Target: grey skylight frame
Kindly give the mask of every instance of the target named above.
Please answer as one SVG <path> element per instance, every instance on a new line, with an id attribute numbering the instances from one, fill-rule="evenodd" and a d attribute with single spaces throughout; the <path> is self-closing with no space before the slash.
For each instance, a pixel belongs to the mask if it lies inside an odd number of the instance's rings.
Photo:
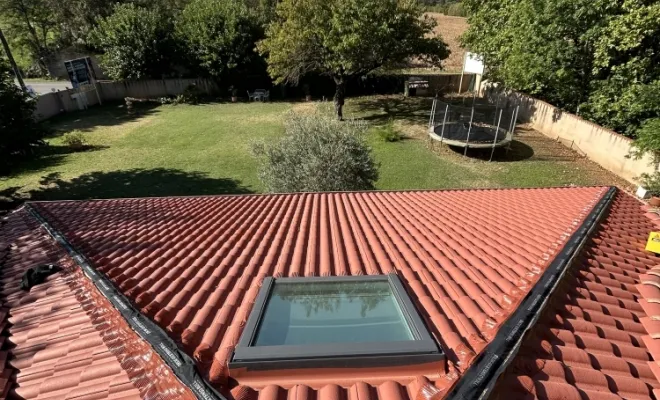
<path id="1" fill-rule="evenodd" d="M 408 295 L 402 283 L 396 274 L 376 275 L 329 277 L 265 278 L 238 344 L 229 363 L 229 369 L 242 368 L 253 370 L 324 367 L 352 367 L 413 365 L 442 361 L 445 356 L 441 348 L 430 334 Z M 366 282 L 370 281 L 388 282 L 394 298 L 402 312 L 405 321 L 414 339 L 406 341 L 346 343 L 336 343 L 305 345 L 252 346 L 257 334 L 270 296 L 275 283 L 301 283 Z"/>

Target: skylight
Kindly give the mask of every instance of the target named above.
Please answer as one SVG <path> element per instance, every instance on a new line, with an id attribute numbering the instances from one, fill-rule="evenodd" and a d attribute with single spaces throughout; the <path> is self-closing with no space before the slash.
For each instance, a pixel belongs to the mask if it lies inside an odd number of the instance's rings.
<path id="1" fill-rule="evenodd" d="M 234 355 L 229 368 L 263 369 L 312 366 L 377 366 L 426 363 L 443 359 L 443 355 L 424 325 L 397 276 L 389 275 L 349 277 L 330 277 L 265 279 Z"/>

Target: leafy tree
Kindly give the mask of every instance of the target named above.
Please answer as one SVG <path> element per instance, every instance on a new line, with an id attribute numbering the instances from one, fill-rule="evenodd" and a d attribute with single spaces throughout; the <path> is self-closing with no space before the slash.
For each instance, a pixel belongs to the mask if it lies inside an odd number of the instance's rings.
<path id="1" fill-rule="evenodd" d="M 261 159 L 260 178 L 270 192 L 303 192 L 365 190 L 373 189 L 378 176 L 378 170 L 363 136 L 366 126 L 358 121 L 341 123 L 321 114 L 293 114 L 285 121 L 286 134 L 278 143 L 268 146 L 261 144 L 255 146 L 254 153 Z"/>
<path id="2" fill-rule="evenodd" d="M 446 44 L 440 39 L 427 36 L 436 24 L 431 17 L 421 17 L 421 11 L 414 0 L 283 0 L 277 6 L 275 20 L 267 27 L 266 39 L 258 44 L 260 52 L 268 57 L 268 71 L 277 82 L 296 82 L 305 74 L 315 72 L 330 76 L 336 82 L 335 103 L 337 117 L 341 120 L 347 82 L 352 78 L 366 74 L 382 66 L 401 62 L 410 57 L 418 57 L 437 66 L 449 53 Z"/>
<path id="3" fill-rule="evenodd" d="M 54 16 L 54 4 L 49 0 L 0 0 L 0 16 L 4 25 L 8 28 L 6 33 L 11 34 L 11 41 L 14 46 L 28 50 L 43 76 L 47 75 L 46 60 L 48 56 L 55 47 L 57 35 L 56 33 L 57 23 Z"/>
<path id="4" fill-rule="evenodd" d="M 171 71 L 171 64 L 174 46 L 171 36 L 172 25 L 168 19 L 157 12 L 128 3 L 116 5 L 113 14 L 98 21 L 98 25 L 91 33 L 91 41 L 105 53 L 102 59 L 102 64 L 109 76 L 114 79 L 131 79 L 160 78 Z"/>
<path id="5" fill-rule="evenodd" d="M 184 9 L 176 22 L 176 37 L 194 60 L 194 67 L 202 73 L 217 79 L 248 67 L 252 62 L 256 61 L 257 55 L 254 51 L 255 42 L 261 35 L 261 30 L 256 22 L 254 12 L 248 9 L 242 0 L 193 0 Z"/>
<path id="6" fill-rule="evenodd" d="M 162 17 L 157 11 L 146 9 L 130 3 L 115 5 L 114 11 L 109 17 L 98 19 L 98 25 L 90 34 L 91 42 L 105 53 L 101 62 L 108 76 L 114 79 L 133 79 L 160 78 L 171 71 L 171 63 L 174 48 L 171 36 L 171 23 L 166 17 Z"/>
<path id="7" fill-rule="evenodd" d="M 660 67 L 660 2 L 656 0 L 466 0 L 462 3 L 469 9 L 470 27 L 463 38 L 464 44 L 471 50 L 484 55 L 490 80 L 502 83 L 509 88 L 525 92 L 548 101 L 557 106 L 582 115 L 598 123 L 633 137 L 646 119 L 660 117 Z"/>
<path id="8" fill-rule="evenodd" d="M 0 57 L 0 172 L 6 172 L 19 160 L 34 153 L 37 147 L 43 144 L 42 138 L 45 133 L 43 129 L 34 119 L 33 115 L 35 104 L 33 100 L 14 83 L 14 78 L 6 61 Z"/>

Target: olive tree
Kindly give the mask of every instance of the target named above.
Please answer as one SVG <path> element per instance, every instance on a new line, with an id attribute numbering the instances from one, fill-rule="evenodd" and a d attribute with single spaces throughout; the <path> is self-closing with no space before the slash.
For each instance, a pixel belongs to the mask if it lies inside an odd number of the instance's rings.
<path id="1" fill-rule="evenodd" d="M 329 115 L 318 114 L 290 114 L 285 123 L 286 134 L 281 140 L 271 145 L 260 144 L 254 145 L 254 152 L 261 162 L 259 177 L 271 193 L 364 190 L 374 189 L 374 184 L 378 177 L 378 169 L 371 155 L 371 150 L 366 143 L 363 135 L 367 125 L 359 120 L 342 123 L 335 120 Z"/>
<path id="2" fill-rule="evenodd" d="M 437 22 L 431 18 L 423 15 L 415 0 L 283 0 L 276 6 L 276 16 L 267 28 L 265 39 L 258 44 L 259 51 L 267 56 L 269 73 L 278 83 L 287 82 L 295 83 L 306 73 L 315 72 L 332 77 L 336 85 L 334 100 L 337 117 L 341 120 L 347 82 L 353 77 L 364 75 L 381 67 L 402 62 L 411 57 L 416 57 L 438 66 L 449 54 L 447 46 L 441 39 L 429 36 Z"/>

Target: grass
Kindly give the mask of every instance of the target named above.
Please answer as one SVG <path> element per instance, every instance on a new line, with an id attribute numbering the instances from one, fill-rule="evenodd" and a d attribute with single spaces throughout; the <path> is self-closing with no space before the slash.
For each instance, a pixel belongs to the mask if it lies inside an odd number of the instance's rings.
<path id="1" fill-rule="evenodd" d="M 310 103 L 258 103 L 220 104 L 139 107 L 137 115 L 128 116 L 124 108 L 116 105 L 100 107 L 54 119 L 49 124 L 55 133 L 49 139 L 48 155 L 20 166 L 13 175 L 0 178 L 0 196 L 40 199 L 73 199 L 260 192 L 264 190 L 257 177 L 257 165 L 250 153 L 251 143 L 258 140 L 273 141 L 283 133 L 283 116 L 292 109 L 300 110 L 316 107 Z M 368 135 L 368 141 L 380 166 L 378 189 L 415 189 L 550 186 L 604 184 L 624 184 L 611 174 L 553 141 L 533 131 L 523 131 L 509 153 L 498 153 L 498 162 L 489 163 L 478 158 L 467 158 L 445 146 L 436 145 L 431 149 L 425 135 L 426 114 L 430 108 L 429 99 L 378 96 L 352 99 L 347 103 L 346 114 L 366 119 L 373 126 Z M 63 144 L 64 134 L 75 130 L 81 132 L 86 140 L 85 151 L 74 151 Z M 394 129 L 404 136 L 403 141 L 385 142 L 379 133 L 383 129 Z"/>

